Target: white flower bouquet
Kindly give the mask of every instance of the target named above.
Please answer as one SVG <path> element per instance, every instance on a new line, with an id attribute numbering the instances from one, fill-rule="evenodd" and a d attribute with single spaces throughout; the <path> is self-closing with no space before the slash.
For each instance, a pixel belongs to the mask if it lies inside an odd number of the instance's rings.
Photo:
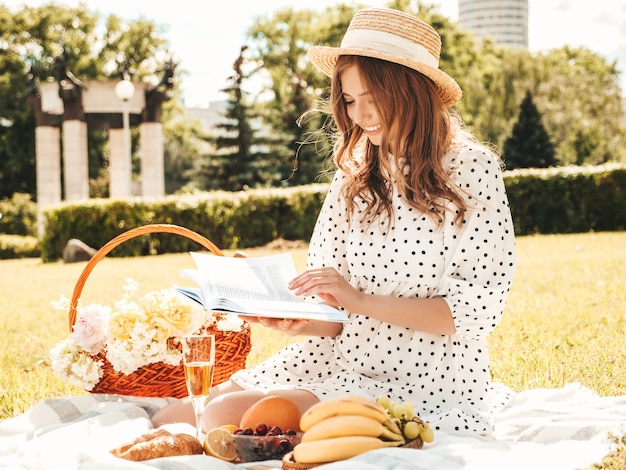
<path id="1" fill-rule="evenodd" d="M 104 376 L 104 359 L 108 360 L 115 372 L 128 375 L 147 365 L 161 363 L 177 367 L 181 362 L 182 357 L 179 340 L 183 335 L 207 331 L 242 332 L 246 324 L 237 316 L 213 312 L 208 312 L 172 289 L 152 291 L 135 300 L 138 284 L 130 277 L 125 284 L 123 297 L 111 307 L 95 304 L 84 306 L 78 304 L 76 320 L 73 330 L 67 338 L 61 341 L 51 350 L 52 368 L 58 376 L 86 390 L 92 390 Z M 70 305 L 69 299 L 62 297 L 58 302 L 52 302 L 54 308 L 67 311 Z"/>

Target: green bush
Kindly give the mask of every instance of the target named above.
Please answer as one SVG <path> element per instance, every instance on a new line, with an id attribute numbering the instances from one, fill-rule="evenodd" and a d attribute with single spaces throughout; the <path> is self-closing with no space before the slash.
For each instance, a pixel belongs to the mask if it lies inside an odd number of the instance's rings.
<path id="1" fill-rule="evenodd" d="M 169 196 L 158 199 L 136 198 L 124 200 L 96 199 L 47 207 L 44 213 L 46 229 L 41 241 L 42 259 L 47 262 L 61 258 L 65 245 L 70 238 L 77 238 L 92 247 L 99 248 L 116 236 L 132 228 L 150 224 L 172 224 L 182 226 L 207 238 L 221 249 L 246 248 L 265 244 L 277 238 L 308 240 L 311 234 L 328 186 L 323 183 L 286 189 L 264 189 L 235 192 L 216 191 L 180 196 Z M 139 237 L 126 241 L 114 249 L 109 256 L 130 256 L 191 251 L 200 249 L 199 244 L 185 237 L 159 233 Z"/>
<path id="2" fill-rule="evenodd" d="M 40 257 L 41 253 L 37 237 L 30 236 L 0 234 L 0 259 L 34 258 Z"/>
<path id="3" fill-rule="evenodd" d="M 607 164 L 596 166 L 514 170 L 505 173 L 504 179 L 511 207 L 516 234 L 521 235 L 534 234 L 579 233 L 591 231 L 620 231 L 626 229 L 626 166 L 618 164 Z"/>
<path id="4" fill-rule="evenodd" d="M 17 193 L 10 199 L 4 199 L 0 200 L 0 233 L 20 235 L 37 237 L 37 204 L 33 202 L 29 194 Z"/>
<path id="5" fill-rule="evenodd" d="M 277 238 L 308 241 L 328 188 L 328 184 L 316 184 L 292 188 L 251 190 L 239 192 L 217 191 L 152 199 L 144 198 L 133 198 L 125 200 L 93 199 L 47 207 L 44 213 L 46 230 L 40 244 L 41 256 L 44 261 L 53 261 L 62 257 L 63 250 L 69 238 L 77 238 L 95 248 L 99 248 L 116 236 L 132 228 L 154 223 L 179 225 L 206 237 L 221 249 L 242 249 L 265 244 Z M 607 164 L 598 166 L 515 170 L 504 173 L 516 235 L 570 233 L 581 233 L 591 231 L 620 231 L 626 229 L 626 165 Z M 202 249 L 194 240 L 170 234 L 151 234 L 126 241 L 112 251 L 110 256 L 130 256 L 191 251 Z M 21 199 L 17 207 L 6 211 L 11 214 L 31 212 L 19 208 L 28 206 Z"/>

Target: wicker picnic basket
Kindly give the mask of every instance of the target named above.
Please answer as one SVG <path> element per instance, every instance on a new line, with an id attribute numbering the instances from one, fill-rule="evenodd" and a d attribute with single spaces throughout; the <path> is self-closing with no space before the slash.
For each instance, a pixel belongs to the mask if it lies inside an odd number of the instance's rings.
<path id="1" fill-rule="evenodd" d="M 104 361 L 102 378 L 90 392 L 152 397 L 172 397 L 181 398 L 188 395 L 185 381 L 183 365 L 173 366 L 160 362 L 147 365 L 128 375 L 116 372 L 104 355 L 100 353 L 99 358 Z M 183 236 L 198 243 L 215 255 L 223 256 L 221 250 L 206 238 L 190 230 L 180 226 L 167 224 L 151 224 L 129 230 L 112 239 L 94 254 L 83 270 L 75 286 L 69 309 L 69 327 L 71 333 L 76 320 L 78 304 L 85 282 L 97 263 L 116 247 L 128 240 L 143 235 L 153 233 L 169 233 Z M 245 323 L 242 331 L 207 331 L 216 336 L 216 352 L 213 384 L 216 385 L 225 381 L 235 372 L 245 367 L 246 359 L 251 347 L 251 334 L 249 324 Z"/>

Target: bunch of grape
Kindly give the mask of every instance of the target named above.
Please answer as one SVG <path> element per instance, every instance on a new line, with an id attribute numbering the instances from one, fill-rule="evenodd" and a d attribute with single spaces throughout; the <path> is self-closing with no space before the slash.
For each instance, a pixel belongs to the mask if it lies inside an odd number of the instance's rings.
<path id="1" fill-rule="evenodd" d="M 298 433 L 296 431 L 289 429 L 284 432 L 282 430 L 279 426 L 274 426 L 270 427 L 264 423 L 259 423 L 255 429 L 248 427 L 241 429 L 242 428 L 237 428 L 231 433 L 236 434 L 250 435 L 261 436 L 279 436 L 284 434 L 289 435 L 295 435 Z"/>
<path id="2" fill-rule="evenodd" d="M 294 430 L 289 430 L 283 431 L 280 427 L 276 426 L 270 427 L 263 423 L 259 423 L 254 429 L 250 427 L 238 428 L 233 431 L 231 436 L 238 455 L 242 462 L 246 462 L 281 459 L 287 453 L 292 451 L 295 445 L 300 442 L 301 436 Z"/>
<path id="3" fill-rule="evenodd" d="M 434 439 L 434 433 L 428 422 L 423 421 L 419 416 L 415 414 L 415 405 L 411 402 L 399 402 L 391 400 L 387 395 L 382 395 L 377 398 L 377 403 L 385 409 L 390 417 L 398 426 L 401 430 L 405 439 L 411 441 L 419 437 L 426 443 L 431 443 Z"/>

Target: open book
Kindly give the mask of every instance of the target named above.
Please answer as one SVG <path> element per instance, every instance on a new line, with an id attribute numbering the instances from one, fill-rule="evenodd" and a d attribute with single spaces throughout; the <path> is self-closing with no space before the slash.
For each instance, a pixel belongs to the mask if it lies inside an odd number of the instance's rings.
<path id="1" fill-rule="evenodd" d="M 192 280 L 200 287 L 196 288 L 184 287 L 176 287 L 176 290 L 202 305 L 206 310 L 236 313 L 240 315 L 298 319 L 308 319 L 335 322 L 348 322 L 348 317 L 346 313 L 325 304 L 306 302 L 303 298 L 295 296 L 287 287 L 289 281 L 297 275 L 293 259 L 290 253 L 250 258 L 238 258 L 191 252 L 192 256 L 198 269 L 185 269 L 180 273 L 184 277 Z"/>

